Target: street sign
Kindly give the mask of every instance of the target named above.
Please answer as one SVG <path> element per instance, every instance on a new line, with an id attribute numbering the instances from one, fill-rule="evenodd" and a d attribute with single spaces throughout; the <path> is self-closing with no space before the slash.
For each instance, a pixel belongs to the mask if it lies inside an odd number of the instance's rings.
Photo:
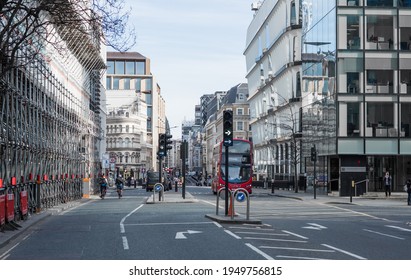
<path id="1" fill-rule="evenodd" d="M 244 192 L 240 191 L 239 191 L 236 196 L 236 200 L 239 202 L 244 202 L 246 198 L 246 196 Z"/>
<path id="2" fill-rule="evenodd" d="M 160 183 L 158 183 L 154 185 L 155 190 L 158 192 L 162 190 L 163 189 L 163 185 Z"/>

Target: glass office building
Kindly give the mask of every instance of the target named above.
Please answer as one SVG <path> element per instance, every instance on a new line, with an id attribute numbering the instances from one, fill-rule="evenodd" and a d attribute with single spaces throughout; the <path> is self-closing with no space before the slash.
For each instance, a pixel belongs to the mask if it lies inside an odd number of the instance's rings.
<path id="1" fill-rule="evenodd" d="M 318 155 L 316 165 L 317 179 L 321 182 L 332 182 L 327 187 L 332 191 L 339 191 L 340 195 L 349 195 L 352 181 L 359 182 L 369 178 L 369 184 L 359 183 L 356 188 L 357 194 L 374 191 L 383 191 L 382 178 L 387 171 L 391 173 L 393 180 L 393 190 L 402 190 L 405 180 L 411 177 L 411 34 L 411 1 L 387 0 L 341 0 L 335 1 L 315 0 L 303 2 L 303 36 L 302 57 L 303 61 L 302 90 L 303 100 L 302 104 L 304 151 L 304 168 L 309 179 L 313 174 L 314 166 L 310 159 L 310 151 L 314 144 Z"/>

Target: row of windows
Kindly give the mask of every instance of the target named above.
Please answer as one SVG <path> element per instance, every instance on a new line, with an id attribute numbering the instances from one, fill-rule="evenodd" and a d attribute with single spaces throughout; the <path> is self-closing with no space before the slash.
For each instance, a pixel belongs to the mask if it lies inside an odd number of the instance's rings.
<path id="1" fill-rule="evenodd" d="M 140 154 L 135 154 L 129 155 L 128 153 L 124 155 L 122 154 L 117 155 L 113 158 L 116 158 L 116 163 L 140 163 Z"/>
<path id="2" fill-rule="evenodd" d="M 411 103 L 375 102 L 366 102 L 365 104 L 362 102 L 340 102 L 339 107 L 339 136 L 342 137 L 403 137 L 410 138 L 411 136 L 410 130 L 411 126 Z"/>
<path id="3" fill-rule="evenodd" d="M 108 134 L 117 133 L 137 133 L 141 132 L 138 128 L 133 125 L 129 126 L 131 125 L 109 125 L 111 126 L 107 126 L 107 132 Z"/>
<path id="4" fill-rule="evenodd" d="M 107 148 L 138 148 L 142 146 L 140 144 L 136 139 L 132 138 L 133 139 L 127 138 L 124 139 L 120 138 L 116 139 L 114 138 L 108 138 L 106 142 L 107 144 Z"/>
<path id="5" fill-rule="evenodd" d="M 152 91 L 152 78 L 129 78 L 111 77 L 107 77 L 106 80 L 106 89 L 111 90 L 134 90 L 142 92 L 143 91 Z"/>
<path id="6" fill-rule="evenodd" d="M 359 6 L 378 7 L 411 7 L 411 0 L 338 0 L 338 5 L 341 6 L 347 6 L 352 7 Z"/>
<path id="7" fill-rule="evenodd" d="M 113 61 L 108 61 L 107 64 L 107 74 L 132 75 L 145 75 L 146 73 L 146 62 L 144 61 L 128 61 L 117 60 Z"/>

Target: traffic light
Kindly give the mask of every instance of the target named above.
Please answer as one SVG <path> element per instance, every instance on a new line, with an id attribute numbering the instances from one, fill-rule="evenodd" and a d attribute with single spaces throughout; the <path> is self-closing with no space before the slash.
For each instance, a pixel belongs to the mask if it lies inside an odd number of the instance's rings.
<path id="1" fill-rule="evenodd" d="M 223 134 L 224 132 L 223 138 L 224 146 L 232 146 L 233 144 L 233 111 L 231 110 L 224 110 L 223 115 Z"/>
<path id="2" fill-rule="evenodd" d="M 314 146 L 312 147 L 311 148 L 311 161 L 316 162 L 317 158 L 317 155 L 315 146 Z"/>
<path id="3" fill-rule="evenodd" d="M 167 155 L 167 150 L 173 149 L 172 148 L 171 143 L 172 145 L 172 140 L 169 140 L 173 137 L 171 136 L 173 135 L 165 134 L 165 155 Z"/>
<path id="4" fill-rule="evenodd" d="M 162 133 L 159 134 L 159 139 L 158 156 L 160 157 L 164 157 L 166 154 L 166 134 Z"/>

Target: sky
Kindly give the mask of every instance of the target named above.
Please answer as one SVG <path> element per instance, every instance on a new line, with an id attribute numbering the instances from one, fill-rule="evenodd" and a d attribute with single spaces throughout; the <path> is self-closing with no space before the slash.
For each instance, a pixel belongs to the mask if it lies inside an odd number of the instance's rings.
<path id="1" fill-rule="evenodd" d="M 217 91 L 225 91 L 242 82 L 246 82 L 246 63 L 244 54 L 247 29 L 253 18 L 251 7 L 252 0 L 126 0 L 126 7 L 131 7 L 132 9 L 129 21 L 135 28 L 137 36 L 137 43 L 128 51 L 136 51 L 151 60 L 151 71 L 160 87 L 162 95 L 166 103 L 166 114 L 171 127 L 176 126 L 180 127 L 184 120 L 190 121 L 194 120 L 195 106 L 200 104 L 200 97 L 205 94 L 212 94 Z M 171 130 L 171 133 L 181 133 L 181 129 Z"/>

